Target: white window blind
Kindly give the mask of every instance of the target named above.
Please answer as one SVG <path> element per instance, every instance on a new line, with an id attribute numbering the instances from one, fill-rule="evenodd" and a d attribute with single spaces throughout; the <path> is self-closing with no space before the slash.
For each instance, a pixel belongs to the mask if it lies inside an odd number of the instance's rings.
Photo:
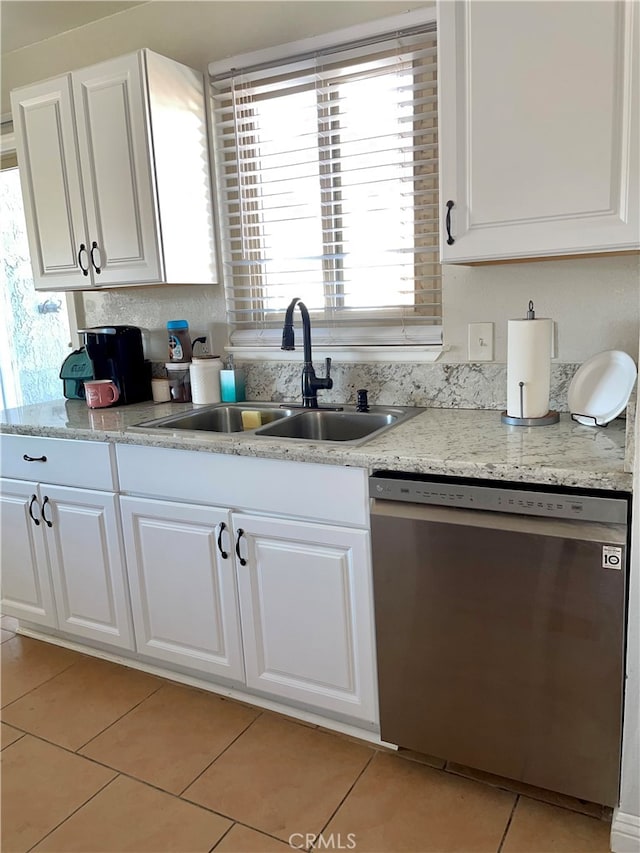
<path id="1" fill-rule="evenodd" d="M 222 213 L 223 259 L 229 321 L 236 330 L 260 330 L 263 340 L 273 339 L 267 330 L 281 327 L 284 310 L 294 296 L 303 299 L 324 338 L 356 343 L 441 343 L 441 272 L 438 257 L 438 208 L 437 74 L 435 25 L 275 63 L 232 71 L 212 78 L 217 179 Z"/>

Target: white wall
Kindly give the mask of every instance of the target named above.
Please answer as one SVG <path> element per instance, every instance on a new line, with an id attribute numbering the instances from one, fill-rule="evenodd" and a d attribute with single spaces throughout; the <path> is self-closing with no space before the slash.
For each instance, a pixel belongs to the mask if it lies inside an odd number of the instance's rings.
<path id="1" fill-rule="evenodd" d="M 12 88 L 146 46 L 204 71 L 208 61 L 293 40 L 432 4 L 387 0 L 308 0 L 241 2 L 156 0 L 2 57 L 2 112 L 7 111 L 7 93 Z M 639 262 L 637 257 L 612 257 L 481 267 L 445 267 L 443 277 L 445 341 L 450 348 L 444 360 L 458 362 L 466 360 L 467 324 L 474 321 L 494 321 L 496 336 L 496 361 L 506 361 L 506 320 L 523 315 L 530 298 L 534 300 L 539 316 L 552 316 L 558 327 L 558 361 L 579 363 L 598 351 L 613 348 L 624 349 L 637 359 Z M 193 329 L 202 327 L 204 316 L 213 322 L 224 323 L 224 303 L 221 286 L 170 287 L 94 293 L 85 297 L 86 322 L 91 325 L 106 322 L 128 322 L 145 327 L 162 328 L 167 319 L 186 318 Z"/>
<path id="2" fill-rule="evenodd" d="M 266 2 L 234 0 L 152 0 L 139 6 L 3 56 L 1 88 L 3 114 L 9 111 L 8 93 L 13 88 L 67 71 L 93 64 L 107 58 L 146 47 L 169 56 L 204 72 L 209 61 L 264 47 L 276 45 L 432 4 L 402 0 L 376 0 L 369 2 L 354 0 L 270 0 Z"/>
<path id="3" fill-rule="evenodd" d="M 467 323 L 474 321 L 491 321 L 495 323 L 495 359 L 506 362 L 507 319 L 525 317 L 529 299 L 534 300 L 537 317 L 550 317 L 557 322 L 557 360 L 563 362 L 581 362 L 595 353 L 609 349 L 623 349 L 637 360 L 638 351 L 640 259 L 636 256 L 617 256 L 472 267 L 444 267 L 443 311 L 445 319 L 445 339 L 453 348 L 446 356 L 449 361 L 465 361 L 467 357 Z"/>

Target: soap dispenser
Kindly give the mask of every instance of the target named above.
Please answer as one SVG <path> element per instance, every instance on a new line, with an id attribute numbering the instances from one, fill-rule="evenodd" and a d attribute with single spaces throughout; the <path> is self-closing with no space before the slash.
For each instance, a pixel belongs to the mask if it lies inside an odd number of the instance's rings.
<path id="1" fill-rule="evenodd" d="M 221 400 L 224 402 L 241 402 L 245 400 L 245 382 L 243 370 L 234 367 L 233 356 L 231 353 L 228 357 L 224 367 L 220 373 L 220 378 Z"/>

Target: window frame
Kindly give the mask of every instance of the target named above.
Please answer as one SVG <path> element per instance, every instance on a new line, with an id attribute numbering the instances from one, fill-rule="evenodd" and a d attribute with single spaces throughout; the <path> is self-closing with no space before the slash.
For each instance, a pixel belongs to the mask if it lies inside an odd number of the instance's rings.
<path id="1" fill-rule="evenodd" d="M 419 360 L 434 361 L 445 349 L 442 340 L 442 312 L 439 324 L 406 325 L 401 321 L 385 325 L 382 339 L 377 333 L 375 321 L 367 318 L 360 324 L 355 308 L 352 315 L 355 325 L 340 324 L 335 327 L 324 327 L 317 313 L 309 308 L 314 324 L 314 346 L 318 352 L 343 355 L 349 360 Z M 284 65 L 307 53 L 334 50 L 345 44 L 387 36 L 392 37 L 405 29 L 437 23 L 434 6 L 410 12 L 260 51 L 209 64 L 209 72 L 213 81 L 229 74 L 230 69 L 260 65 L 269 66 Z M 231 350 L 243 357 L 285 359 L 288 355 L 279 349 L 280 330 L 273 328 L 240 328 L 233 328 L 233 315 L 227 316 L 231 331 Z M 326 295 L 326 276 L 322 277 Z M 219 196 L 223 189 L 218 181 Z M 221 151 L 215 150 L 217 160 Z M 213 113 L 213 92 L 211 102 Z"/>

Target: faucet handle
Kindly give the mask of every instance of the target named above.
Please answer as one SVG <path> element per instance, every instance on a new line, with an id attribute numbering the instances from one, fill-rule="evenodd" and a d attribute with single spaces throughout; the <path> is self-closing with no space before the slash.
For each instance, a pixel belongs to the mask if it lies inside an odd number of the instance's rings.
<path id="1" fill-rule="evenodd" d="M 330 374 L 331 370 L 331 366 L 332 360 L 329 356 L 325 360 L 325 368 L 326 372 L 325 376 L 321 379 L 316 380 L 320 383 L 318 386 L 319 388 L 330 389 L 333 387 L 333 381 Z"/>

